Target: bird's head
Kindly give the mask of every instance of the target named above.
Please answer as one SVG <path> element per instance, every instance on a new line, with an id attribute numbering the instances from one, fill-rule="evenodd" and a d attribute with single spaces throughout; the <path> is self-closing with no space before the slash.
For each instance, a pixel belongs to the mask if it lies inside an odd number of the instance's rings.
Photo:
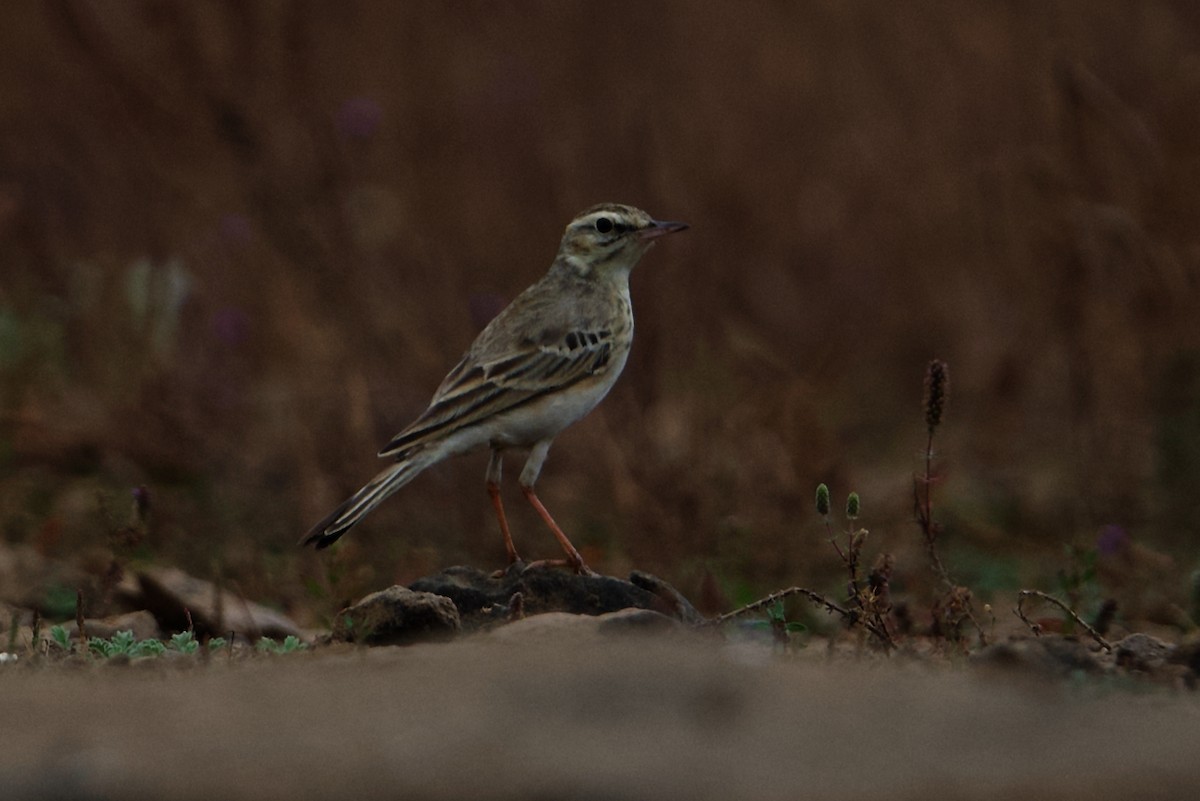
<path id="1" fill-rule="evenodd" d="M 685 223 L 657 221 L 644 211 L 631 206 L 616 204 L 601 204 L 584 211 L 568 224 L 559 248 L 559 260 L 583 276 L 626 275 L 659 237 L 689 228 Z"/>

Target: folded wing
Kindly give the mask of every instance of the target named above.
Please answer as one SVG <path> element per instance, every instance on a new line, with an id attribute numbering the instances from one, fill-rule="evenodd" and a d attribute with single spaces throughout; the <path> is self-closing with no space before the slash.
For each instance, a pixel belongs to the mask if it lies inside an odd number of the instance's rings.
<path id="1" fill-rule="evenodd" d="M 608 367 L 612 352 L 613 336 L 609 329 L 595 330 L 574 330 L 563 333 L 545 332 L 538 342 L 529 342 L 517 351 L 489 358 L 470 353 L 453 369 L 440 386 L 426 411 L 381 450 L 378 456 L 399 458 L 412 449 L 453 431 L 469 427 L 496 414 L 511 410 L 548 394 L 560 391 L 584 379 L 603 374 Z"/>

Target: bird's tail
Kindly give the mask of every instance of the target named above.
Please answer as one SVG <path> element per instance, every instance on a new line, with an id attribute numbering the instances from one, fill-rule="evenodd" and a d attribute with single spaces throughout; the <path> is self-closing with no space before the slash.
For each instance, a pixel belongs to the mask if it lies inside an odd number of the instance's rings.
<path id="1" fill-rule="evenodd" d="M 386 499 L 405 485 L 436 460 L 430 453 L 418 451 L 383 470 L 368 483 L 313 527 L 300 541 L 300 545 L 314 545 L 318 550 L 328 547 Z"/>

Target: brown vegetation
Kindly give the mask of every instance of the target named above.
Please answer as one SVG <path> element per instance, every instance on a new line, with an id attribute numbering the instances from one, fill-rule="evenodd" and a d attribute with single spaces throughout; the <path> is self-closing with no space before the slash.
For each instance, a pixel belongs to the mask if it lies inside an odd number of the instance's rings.
<path id="1" fill-rule="evenodd" d="M 599 411 L 558 440 L 541 490 L 590 563 L 614 573 L 640 566 L 723 608 L 797 581 L 836 584 L 844 570 L 810 509 L 815 484 L 861 493 L 871 546 L 898 553 L 895 583 L 929 581 L 911 503 L 912 477 L 923 469 L 920 374 L 933 356 L 954 366 L 954 404 L 939 432 L 943 555 L 957 579 L 982 590 L 1053 584 L 1067 545 L 1095 557 L 1102 528 L 1119 547 L 1099 554 L 1101 577 L 1145 616 L 1182 601 L 1200 510 L 1200 242 L 1197 238 L 1200 10 L 1185 2 L 716 4 L 9 3 L 0 37 L 0 517 L 3 540 L 92 564 L 100 584 L 113 556 L 176 564 L 318 619 L 343 600 L 456 562 L 500 563 L 479 457 L 439 467 L 377 512 L 332 556 L 299 553 L 296 537 L 377 468 L 371 454 L 414 415 L 485 319 L 547 267 L 563 223 L 597 200 L 627 201 L 693 226 L 687 237 L 653 254 L 633 277 L 639 336 L 625 377 Z M 516 538 L 531 555 L 554 552 L 536 517 L 513 508 Z M 150 511 L 128 521 L 129 491 L 144 484 Z"/>

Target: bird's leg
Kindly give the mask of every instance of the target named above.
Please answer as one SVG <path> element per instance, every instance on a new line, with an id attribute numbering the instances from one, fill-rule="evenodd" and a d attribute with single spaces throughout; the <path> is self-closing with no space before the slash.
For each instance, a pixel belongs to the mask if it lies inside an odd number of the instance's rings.
<path id="1" fill-rule="evenodd" d="M 502 465 L 502 456 L 500 450 L 492 450 L 486 476 L 486 486 L 503 536 L 509 567 L 521 561 L 512 539 L 504 511 L 500 491 L 500 485 Z"/>
<path id="2" fill-rule="evenodd" d="M 488 482 L 487 489 L 497 516 L 498 521 L 503 537 L 508 563 L 511 565 L 521 561 L 513 542 L 504 512 L 498 483 Z"/>
<path id="3" fill-rule="evenodd" d="M 567 556 L 564 563 L 577 573 L 583 575 L 597 575 L 584 562 L 582 557 L 553 518 L 537 496 L 532 486 L 521 485 L 521 489 L 526 498 L 535 509 L 556 538 Z M 554 564 L 554 560 L 542 560 L 529 566 L 531 567 L 541 564 Z"/>
<path id="4" fill-rule="evenodd" d="M 547 456 L 551 441 L 547 439 L 537 442 L 530 450 L 530 454 L 519 477 L 519 484 L 524 495 L 553 533 L 568 558 L 562 561 L 548 560 L 540 560 L 527 566 L 532 567 L 553 564 L 565 564 L 577 573 L 583 575 L 597 575 L 588 568 L 580 555 L 537 496 L 534 490 L 535 483 Z"/>

